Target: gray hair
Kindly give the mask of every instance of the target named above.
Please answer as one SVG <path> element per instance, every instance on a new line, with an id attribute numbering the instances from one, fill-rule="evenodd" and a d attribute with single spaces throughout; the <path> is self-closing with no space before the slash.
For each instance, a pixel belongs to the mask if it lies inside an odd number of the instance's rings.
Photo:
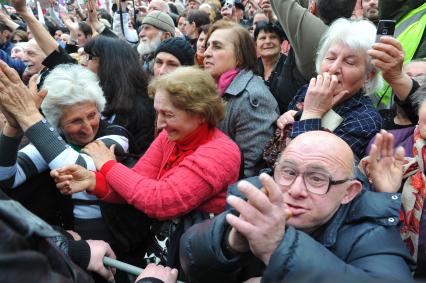
<path id="1" fill-rule="evenodd" d="M 341 18 L 332 23 L 328 30 L 323 36 L 320 42 L 315 63 L 317 73 L 319 73 L 321 64 L 327 53 L 331 45 L 338 43 L 343 44 L 350 48 L 366 54 L 367 50 L 371 49 L 373 44 L 375 43 L 376 33 L 376 27 L 370 21 L 362 20 L 354 21 Z M 379 74 L 379 70 L 372 65 L 370 56 L 366 55 L 367 74 L 374 70 L 375 71 L 372 78 L 366 82 L 365 87 L 364 85 L 366 95 L 371 95 L 381 88 L 383 84 L 383 79 Z"/>
<path id="2" fill-rule="evenodd" d="M 45 89 L 49 92 L 41 104 L 41 108 L 46 118 L 52 125 L 58 129 L 60 129 L 59 122 L 63 115 L 63 108 L 73 106 L 80 103 L 87 102 L 95 102 L 99 112 L 103 111 L 106 102 L 96 74 L 85 68 L 76 64 L 64 64 L 56 67 L 46 78 L 41 89 Z"/>
<path id="3" fill-rule="evenodd" d="M 411 105 L 413 105 L 417 111 L 418 112 L 423 104 L 425 103 L 426 99 L 426 85 L 425 83 L 426 79 L 426 75 L 422 75 L 417 77 L 416 76 L 416 80 L 420 85 L 420 87 L 411 95 L 408 98 L 411 103 Z"/>

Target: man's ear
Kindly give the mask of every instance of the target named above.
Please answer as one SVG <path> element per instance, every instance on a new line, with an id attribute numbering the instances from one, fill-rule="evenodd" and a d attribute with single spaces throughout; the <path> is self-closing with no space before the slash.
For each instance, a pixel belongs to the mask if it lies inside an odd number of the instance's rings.
<path id="1" fill-rule="evenodd" d="M 353 180 L 349 186 L 346 190 L 346 192 L 341 201 L 341 205 L 346 204 L 352 201 L 362 190 L 362 183 L 357 180 Z"/>
<path id="2" fill-rule="evenodd" d="M 169 38 L 173 37 L 171 33 L 169 32 L 164 32 L 162 36 L 161 37 L 161 41 L 163 41 Z"/>
<path id="3" fill-rule="evenodd" d="M 374 68 L 373 69 L 373 70 L 368 73 L 367 76 L 366 80 L 369 81 L 376 75 L 377 70 Z"/>

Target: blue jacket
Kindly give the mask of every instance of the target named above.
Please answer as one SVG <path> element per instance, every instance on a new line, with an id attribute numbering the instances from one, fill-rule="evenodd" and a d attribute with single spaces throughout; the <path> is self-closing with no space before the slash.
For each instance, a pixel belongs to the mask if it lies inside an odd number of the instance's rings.
<path id="1" fill-rule="evenodd" d="M 9 54 L 8 54 L 4 51 L 0 49 L 0 60 L 4 61 L 8 66 L 14 69 L 18 72 L 19 76 L 22 77 L 22 75 L 25 70 L 26 66 L 23 62 L 19 60 L 15 60 L 11 58 Z"/>
<path id="2" fill-rule="evenodd" d="M 250 253 L 236 255 L 225 248 L 224 239 L 230 228 L 226 221 L 225 217 L 231 210 L 226 211 L 213 219 L 193 226 L 181 237 L 181 263 L 190 282 L 241 282 L 251 277 L 262 276 L 262 282 L 316 282 L 303 277 L 316 272 L 323 275 L 337 274 L 349 280 L 356 278 L 355 282 L 377 282 L 376 278 L 393 282 L 412 282 L 411 269 L 413 262 L 400 237 L 398 226 L 401 203 L 399 194 L 378 193 L 364 190 L 361 194 L 350 203 L 341 207 L 330 221 L 318 231 L 315 236 L 309 235 L 292 227 L 287 227 L 284 238 L 271 257 L 267 267 Z M 260 187 L 259 180 L 251 177 L 249 181 Z M 334 278 L 329 276 L 327 283 Z"/>

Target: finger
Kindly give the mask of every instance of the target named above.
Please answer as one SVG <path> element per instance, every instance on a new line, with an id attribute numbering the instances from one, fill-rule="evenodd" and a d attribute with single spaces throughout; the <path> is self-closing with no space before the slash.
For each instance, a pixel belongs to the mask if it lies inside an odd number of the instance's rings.
<path id="1" fill-rule="evenodd" d="M 116 154 L 115 153 L 116 144 L 114 144 L 110 146 L 109 150 L 110 150 L 112 154 Z"/>
<path id="2" fill-rule="evenodd" d="M 321 86 L 323 85 L 323 81 L 324 79 L 322 75 L 318 75 L 316 81 L 316 86 Z"/>
<path id="3" fill-rule="evenodd" d="M 397 49 L 402 50 L 403 50 L 402 44 L 401 44 L 399 40 L 394 37 L 390 36 L 381 36 L 380 38 L 380 42 L 386 44 L 391 45 Z"/>
<path id="4" fill-rule="evenodd" d="M 272 177 L 265 173 L 262 173 L 259 177 L 259 179 L 263 186 L 268 192 L 268 196 L 271 203 L 281 206 L 283 205 L 283 196 L 279 186 L 274 180 Z"/>
<path id="5" fill-rule="evenodd" d="M 227 222 L 240 233 L 244 236 L 244 237 L 249 238 L 250 232 L 253 231 L 253 225 L 252 225 L 248 222 L 232 214 L 227 214 L 226 217 Z"/>
<path id="6" fill-rule="evenodd" d="M 31 93 L 32 94 L 36 94 L 37 92 L 37 83 L 38 75 L 36 74 L 34 74 L 30 79 L 28 83 L 28 87 Z"/>
<path id="7" fill-rule="evenodd" d="M 236 209 L 240 214 L 240 215 L 246 219 L 260 218 L 259 212 L 255 207 L 255 206 L 248 202 L 238 197 L 232 195 L 227 197 L 227 201 L 229 205 Z M 259 190 L 259 193 L 263 195 L 264 199 L 267 199 L 265 195 L 261 192 Z"/>
<path id="8" fill-rule="evenodd" d="M 384 130 L 381 130 L 382 140 L 382 144 L 380 152 L 380 158 L 382 158 L 392 156 L 392 153 L 389 152 L 389 147 L 391 146 L 392 148 L 392 144 L 390 144 L 391 140 L 389 140 L 393 137 L 389 137 L 388 133 Z M 393 139 L 392 142 L 393 144 Z"/>
<path id="9" fill-rule="evenodd" d="M 338 79 L 336 75 L 332 75 L 330 79 L 330 82 L 329 87 L 330 93 L 334 93 L 334 91 L 336 87 L 338 84 Z"/>
<path id="10" fill-rule="evenodd" d="M 328 72 L 324 72 L 323 75 L 323 85 L 322 83 L 323 88 L 328 89 L 330 87 L 331 79 L 330 74 Z"/>
<path id="11" fill-rule="evenodd" d="M 173 268 L 170 273 L 171 273 L 173 282 L 176 280 L 177 280 L 178 274 L 178 270 L 175 268 Z"/>
<path id="12" fill-rule="evenodd" d="M 106 248 L 105 255 L 111 258 L 116 259 L 116 256 L 110 245 L 106 243 Z"/>
<path id="13" fill-rule="evenodd" d="M 254 207 L 254 209 L 261 212 L 262 213 L 269 213 L 267 212 L 271 210 L 271 205 L 272 205 L 266 194 L 251 184 L 245 181 L 241 181 L 238 185 L 238 190 L 244 194 L 247 198 L 250 205 Z"/>

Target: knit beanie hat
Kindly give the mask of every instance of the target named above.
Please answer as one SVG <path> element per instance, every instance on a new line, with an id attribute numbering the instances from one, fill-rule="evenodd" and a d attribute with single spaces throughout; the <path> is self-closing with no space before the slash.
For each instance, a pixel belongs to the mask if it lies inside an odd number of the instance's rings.
<path id="1" fill-rule="evenodd" d="M 183 66 L 189 66 L 194 65 L 194 57 L 195 53 L 189 43 L 184 39 L 180 37 L 175 37 L 173 38 L 169 38 L 161 42 L 161 43 L 155 52 L 155 57 L 158 53 L 163 52 L 171 54 L 176 57 Z"/>
<path id="2" fill-rule="evenodd" d="M 174 37 L 175 35 L 175 26 L 172 18 L 167 14 L 160 11 L 153 11 L 149 13 L 144 17 L 142 24 L 148 24 L 155 27 L 160 30 L 167 32 L 170 32 Z"/>

